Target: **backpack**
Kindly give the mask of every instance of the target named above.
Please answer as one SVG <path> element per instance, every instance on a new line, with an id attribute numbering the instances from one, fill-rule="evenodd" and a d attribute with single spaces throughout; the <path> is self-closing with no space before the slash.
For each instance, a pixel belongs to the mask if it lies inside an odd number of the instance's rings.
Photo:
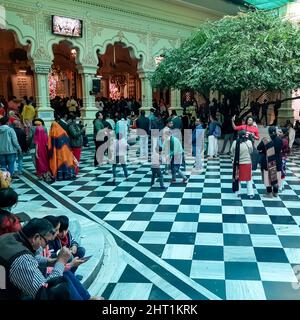
<path id="1" fill-rule="evenodd" d="M 213 135 L 217 138 L 221 137 L 221 128 L 219 124 L 216 124 L 216 126 L 214 130 Z"/>

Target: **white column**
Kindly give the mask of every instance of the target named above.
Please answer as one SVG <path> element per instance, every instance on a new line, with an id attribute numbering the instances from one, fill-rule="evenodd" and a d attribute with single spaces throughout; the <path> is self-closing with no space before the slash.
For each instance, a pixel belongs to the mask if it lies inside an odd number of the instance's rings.
<path id="1" fill-rule="evenodd" d="M 81 112 L 81 116 L 86 124 L 87 124 L 87 133 L 91 133 L 93 129 L 93 125 L 92 124 L 93 120 L 95 117 L 95 113 L 98 111 L 95 106 L 95 96 L 90 94 L 92 90 L 93 85 L 92 80 L 95 76 L 97 69 L 98 68 L 90 67 L 83 67 L 79 72 L 81 73 L 82 77 L 83 108 L 82 108 Z"/>
<path id="2" fill-rule="evenodd" d="M 139 109 L 145 111 L 146 115 L 150 114 L 150 109 L 151 109 L 153 105 L 152 96 L 152 87 L 150 79 L 151 73 L 152 72 L 141 72 L 140 71 L 139 76 L 141 80 L 141 91 L 142 107 Z"/>
<path id="3" fill-rule="evenodd" d="M 181 106 L 181 91 L 177 89 L 171 89 L 171 105 L 169 109 L 169 113 L 171 113 L 172 109 L 173 111 L 174 109 L 179 116 L 183 114 L 183 108 Z"/>
<path id="4" fill-rule="evenodd" d="M 51 64 L 35 64 L 35 89 L 36 101 L 38 109 L 38 117 L 44 120 L 47 128 L 50 128 L 51 123 L 54 119 L 54 115 L 53 110 L 50 106 L 49 83 L 48 78 L 50 70 Z"/>

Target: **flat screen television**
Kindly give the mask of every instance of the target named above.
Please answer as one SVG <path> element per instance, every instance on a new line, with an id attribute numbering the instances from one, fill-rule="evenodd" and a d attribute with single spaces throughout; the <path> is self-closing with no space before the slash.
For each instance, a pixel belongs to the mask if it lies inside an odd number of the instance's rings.
<path id="1" fill-rule="evenodd" d="M 73 37 L 82 37 L 83 25 L 82 20 L 52 15 L 52 33 L 56 35 L 66 36 Z"/>

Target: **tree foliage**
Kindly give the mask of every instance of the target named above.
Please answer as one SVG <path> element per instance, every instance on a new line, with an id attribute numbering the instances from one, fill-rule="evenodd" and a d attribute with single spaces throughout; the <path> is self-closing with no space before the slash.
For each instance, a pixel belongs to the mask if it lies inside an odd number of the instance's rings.
<path id="1" fill-rule="evenodd" d="M 208 89 L 221 91 L 223 93 L 230 93 L 239 92 L 246 89 L 253 90 L 280 90 L 295 89 L 300 87 L 300 30 L 292 23 L 270 13 L 255 11 L 257 12 L 240 13 L 236 16 L 227 16 L 218 21 L 204 24 L 197 32 L 183 42 L 180 47 L 167 52 L 164 59 L 153 74 L 152 83 L 154 87 L 172 87 L 180 89 L 193 89 L 201 92 Z"/>

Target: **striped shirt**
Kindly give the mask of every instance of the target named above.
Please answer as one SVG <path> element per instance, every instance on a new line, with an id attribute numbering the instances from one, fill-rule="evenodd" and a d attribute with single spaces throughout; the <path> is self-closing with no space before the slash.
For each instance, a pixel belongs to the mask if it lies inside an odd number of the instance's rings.
<path id="1" fill-rule="evenodd" d="M 56 263 L 51 273 L 46 279 L 43 275 L 39 268 L 40 267 L 46 266 L 46 262 L 45 258 L 41 257 L 42 259 L 33 256 L 29 254 L 25 254 L 18 257 L 12 264 L 10 270 L 9 276 L 11 283 L 19 289 L 26 295 L 35 298 L 36 295 L 39 289 L 45 285 L 50 279 L 62 276 L 64 269 L 64 264 L 59 262 Z"/>

